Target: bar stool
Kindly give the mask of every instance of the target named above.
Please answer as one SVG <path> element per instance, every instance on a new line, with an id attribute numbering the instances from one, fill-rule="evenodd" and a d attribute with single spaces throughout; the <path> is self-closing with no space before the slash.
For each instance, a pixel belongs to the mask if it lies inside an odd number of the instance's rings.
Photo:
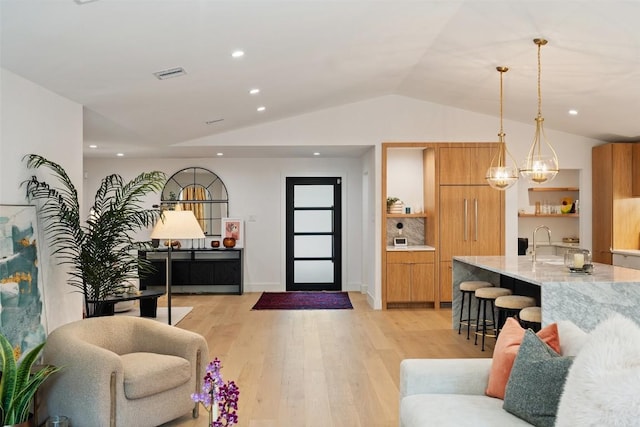
<path id="1" fill-rule="evenodd" d="M 467 340 L 470 340 L 470 329 L 472 325 L 476 327 L 476 319 L 471 319 L 471 312 L 472 300 L 477 289 L 489 287 L 494 287 L 492 283 L 484 281 L 465 281 L 460 283 L 459 288 L 462 295 L 460 310 L 458 334 L 460 334 L 462 325 L 466 325 L 467 329 Z M 463 318 L 464 313 L 465 299 L 467 300 L 467 317 Z"/>
<path id="2" fill-rule="evenodd" d="M 495 312 L 494 301 L 499 297 L 513 294 L 511 290 L 505 288 L 495 287 L 487 287 L 485 288 L 480 288 L 475 291 L 475 296 L 478 301 L 476 329 L 475 334 L 474 345 L 477 345 L 477 339 L 478 335 L 482 335 L 482 351 L 484 351 L 486 336 L 496 337 L 497 335 L 495 317 Z M 487 322 L 494 329 L 494 333 L 490 334 L 487 333 Z M 487 319 L 488 315 L 487 310 L 487 304 L 490 304 L 491 314 L 491 320 Z M 482 323 L 482 330 L 479 329 L 480 323 Z M 482 318 L 479 316 L 482 308 Z"/>
<path id="3" fill-rule="evenodd" d="M 524 328 L 530 328 L 536 332 L 538 332 L 541 328 L 541 307 L 536 306 L 534 307 L 528 307 L 524 308 L 519 312 L 519 316 L 521 323 Z"/>
<path id="4" fill-rule="evenodd" d="M 498 313 L 498 324 L 497 333 L 499 333 L 506 321 L 507 317 L 514 316 L 519 319 L 519 314 L 522 309 L 536 306 L 536 299 L 532 297 L 519 295 L 509 295 L 496 298 L 495 303 Z"/>

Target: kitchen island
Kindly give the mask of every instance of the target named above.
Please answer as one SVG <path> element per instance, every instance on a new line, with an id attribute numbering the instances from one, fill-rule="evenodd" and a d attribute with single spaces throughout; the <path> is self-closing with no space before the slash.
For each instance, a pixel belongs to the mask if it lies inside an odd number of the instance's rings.
<path id="1" fill-rule="evenodd" d="M 592 274 L 570 272 L 564 265 L 563 256 L 546 256 L 533 263 L 530 256 L 454 256 L 453 261 L 453 284 L 452 325 L 457 330 L 461 299 L 459 288 L 461 282 L 471 280 L 489 281 L 496 286 L 505 286 L 505 283 L 516 283 L 516 293 L 528 288 L 537 298 L 542 309 L 542 324 L 546 325 L 561 320 L 570 320 L 585 330 L 591 330 L 600 322 L 614 313 L 620 313 L 640 323 L 640 271 L 632 269 L 604 264 L 593 263 L 594 269 Z"/>

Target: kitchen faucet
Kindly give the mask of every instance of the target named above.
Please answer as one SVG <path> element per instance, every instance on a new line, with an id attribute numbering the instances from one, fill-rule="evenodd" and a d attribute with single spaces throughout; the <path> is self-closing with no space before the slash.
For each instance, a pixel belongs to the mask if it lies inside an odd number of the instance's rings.
<path id="1" fill-rule="evenodd" d="M 548 236 L 549 244 L 551 244 L 551 232 L 548 226 L 542 225 L 541 225 L 537 227 L 536 228 L 533 233 L 533 243 L 532 260 L 535 265 L 536 259 L 536 233 L 541 229 L 545 229 L 547 232 Z"/>

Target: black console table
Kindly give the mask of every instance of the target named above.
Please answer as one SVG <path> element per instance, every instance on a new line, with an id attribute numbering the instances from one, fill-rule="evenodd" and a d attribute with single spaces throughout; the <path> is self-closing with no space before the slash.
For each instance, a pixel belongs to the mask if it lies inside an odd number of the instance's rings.
<path id="1" fill-rule="evenodd" d="M 172 265 L 172 282 L 171 293 L 243 294 L 243 249 L 237 249 L 185 249 L 173 250 L 171 255 Z M 166 274 L 167 252 L 166 248 L 149 251 L 139 251 L 139 256 L 151 261 L 155 271 L 140 279 L 140 289 L 146 289 L 158 287 L 166 288 Z"/>

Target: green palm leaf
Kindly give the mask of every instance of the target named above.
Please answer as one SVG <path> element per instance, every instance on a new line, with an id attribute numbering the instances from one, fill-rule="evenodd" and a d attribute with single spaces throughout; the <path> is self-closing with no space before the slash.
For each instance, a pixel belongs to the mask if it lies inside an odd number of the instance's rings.
<path id="1" fill-rule="evenodd" d="M 86 301 L 101 301 L 122 288 L 126 282 L 150 271 L 151 265 L 149 261 L 137 257 L 137 249 L 148 248 L 148 242 L 135 242 L 131 236 L 134 232 L 152 225 L 159 218 L 160 210 L 145 208 L 145 195 L 162 190 L 166 179 L 165 174 L 159 171 L 145 172 L 127 182 L 119 175 L 111 174 L 103 178 L 96 192 L 90 214 L 85 222 L 81 222 L 78 194 L 71 180 L 61 166 L 38 155 L 32 154 L 25 157 L 27 166 L 35 169 L 44 167 L 50 170 L 59 183 L 56 188 L 35 176 L 24 182 L 28 198 L 40 202 L 39 211 L 48 238 L 54 249 L 53 253 L 59 258 L 60 262 L 71 266 L 69 284 L 84 294 Z"/>

